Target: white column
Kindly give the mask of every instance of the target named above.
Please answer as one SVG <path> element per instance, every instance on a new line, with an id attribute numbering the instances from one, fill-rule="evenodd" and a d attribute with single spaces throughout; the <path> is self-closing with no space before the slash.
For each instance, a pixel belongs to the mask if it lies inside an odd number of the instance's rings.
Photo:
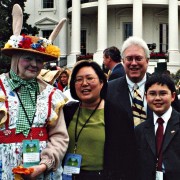
<path id="1" fill-rule="evenodd" d="M 143 29 L 142 22 L 143 24 L 142 11 L 142 0 L 133 0 L 133 36 L 141 37 L 142 39 L 143 35 L 143 31 L 142 27 Z"/>
<path id="2" fill-rule="evenodd" d="M 98 0 L 98 22 L 97 39 L 97 52 L 94 54 L 93 59 L 98 63 L 101 65 L 102 65 L 103 61 L 103 51 L 106 47 L 107 49 L 107 0 Z"/>
<path id="3" fill-rule="evenodd" d="M 72 0 L 72 17 L 71 22 L 72 20 L 71 29 L 71 50 L 70 54 L 67 59 L 67 67 L 72 68 L 76 62 L 76 56 L 80 54 L 81 53 L 80 48 L 80 41 L 81 25 L 81 16 L 80 18 L 81 12 L 81 7 L 80 0 Z"/>
<path id="4" fill-rule="evenodd" d="M 66 22 L 61 30 L 59 34 L 59 44 L 61 52 L 61 57 L 66 57 L 67 55 L 67 25 L 66 23 L 68 22 Z M 59 8 L 59 20 L 64 19 L 62 18 L 67 18 L 67 1 L 65 0 L 61 0 L 61 2 Z"/>
<path id="5" fill-rule="evenodd" d="M 81 25 L 80 23 L 81 19 L 80 14 L 81 16 L 81 12 L 80 8 L 81 8 L 80 0 L 72 0 L 72 26 L 71 31 L 72 35 L 71 40 L 71 54 L 74 54 L 79 55 L 81 53 L 80 50 L 80 33 Z"/>
<path id="6" fill-rule="evenodd" d="M 168 65 L 170 72 L 172 68 L 172 72 L 179 69 L 180 63 L 180 56 L 178 46 L 178 1 L 176 0 L 169 0 L 169 65 Z"/>
<path id="7" fill-rule="evenodd" d="M 174 50 L 178 50 L 178 4 L 177 0 L 169 0 L 169 51 Z"/>

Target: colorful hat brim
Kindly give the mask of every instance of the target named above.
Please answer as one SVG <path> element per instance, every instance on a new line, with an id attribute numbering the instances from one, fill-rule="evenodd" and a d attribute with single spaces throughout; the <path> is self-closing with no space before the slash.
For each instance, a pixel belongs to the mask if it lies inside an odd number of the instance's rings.
<path id="1" fill-rule="evenodd" d="M 55 61 L 59 59 L 55 56 L 48 54 L 47 54 L 43 52 L 31 49 L 15 48 L 2 48 L 1 51 L 3 54 L 9 57 L 11 57 L 16 53 L 22 51 L 20 52 L 25 52 L 34 54 L 42 56 L 42 57 L 44 61 L 44 62 Z"/>

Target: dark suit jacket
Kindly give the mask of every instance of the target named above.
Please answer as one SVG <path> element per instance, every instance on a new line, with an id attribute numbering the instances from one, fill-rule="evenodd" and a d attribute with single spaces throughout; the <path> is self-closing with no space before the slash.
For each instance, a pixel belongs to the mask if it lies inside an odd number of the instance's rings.
<path id="1" fill-rule="evenodd" d="M 153 121 L 153 117 L 149 119 L 135 128 L 136 138 L 137 138 L 138 150 L 138 157 L 139 161 L 138 164 L 139 180 L 155 180 L 156 162 L 156 155 L 155 134 Z M 163 163 L 165 167 L 165 172 L 164 179 L 167 180 L 179 180 L 180 178 L 180 115 L 177 111 L 173 110 L 172 114 L 165 131 L 163 147 L 162 149 L 163 153 Z"/>
<path id="2" fill-rule="evenodd" d="M 109 77 L 108 81 L 110 81 L 114 79 L 116 79 L 125 75 L 125 73 L 123 65 L 121 63 L 117 65 L 116 65 Z"/>
<path id="3" fill-rule="evenodd" d="M 106 138 L 105 145 L 104 166 L 106 171 L 111 171 L 120 172 L 122 180 L 136 180 L 136 166 L 137 168 L 136 159 L 136 146 L 134 128 L 133 118 L 131 105 L 129 95 L 129 91 L 125 75 L 124 77 L 119 78 L 109 82 L 108 87 L 107 98 L 105 102 L 105 112 Z M 152 115 L 152 111 L 148 111 L 148 115 Z"/>
<path id="4" fill-rule="evenodd" d="M 125 76 L 108 82 L 108 86 L 107 97 L 105 103 L 105 127 L 106 138 L 105 142 L 104 161 L 104 167 L 106 172 L 110 171 L 119 174 L 120 172 L 120 177 L 124 180 L 136 180 L 136 172 L 138 172 L 137 165 L 136 152 L 137 150 L 135 136 L 133 118 L 132 109 L 129 96 L 129 91 L 127 82 Z M 147 106 L 147 117 L 152 119 L 152 112 Z M 150 74 L 147 74 L 147 80 L 150 76 Z"/>

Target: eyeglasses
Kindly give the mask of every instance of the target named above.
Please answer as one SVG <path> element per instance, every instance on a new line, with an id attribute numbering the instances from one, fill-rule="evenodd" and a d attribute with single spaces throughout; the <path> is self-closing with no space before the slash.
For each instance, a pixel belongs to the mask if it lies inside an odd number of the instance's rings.
<path id="1" fill-rule="evenodd" d="M 148 96 L 154 99 L 155 98 L 158 96 L 161 98 L 163 98 L 168 95 L 170 94 L 166 91 L 160 91 L 159 93 L 152 91 L 151 91 L 147 93 L 147 97 Z"/>
<path id="2" fill-rule="evenodd" d="M 127 57 L 123 58 L 129 62 L 133 62 L 134 59 L 136 62 L 139 62 L 143 60 L 145 58 L 142 56 L 125 56 Z"/>
<path id="3" fill-rule="evenodd" d="M 91 84 L 92 84 L 96 81 L 94 80 L 99 78 L 94 77 L 87 77 L 85 78 L 81 77 L 77 77 L 75 80 L 75 84 L 81 85 L 84 81 L 85 79 L 86 81 L 86 83 Z"/>

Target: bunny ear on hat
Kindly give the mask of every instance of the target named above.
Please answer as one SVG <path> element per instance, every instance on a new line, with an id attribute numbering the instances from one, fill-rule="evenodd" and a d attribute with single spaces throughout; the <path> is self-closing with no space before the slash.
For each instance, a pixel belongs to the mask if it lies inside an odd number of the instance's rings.
<path id="1" fill-rule="evenodd" d="M 50 35 L 48 39 L 52 42 L 53 42 L 59 33 L 62 28 L 64 24 L 67 20 L 66 18 L 63 18 L 58 24 Z"/>
<path id="2" fill-rule="evenodd" d="M 2 53 L 10 57 L 14 55 L 15 53 L 19 52 L 23 52 L 36 54 L 42 56 L 42 57 L 46 62 L 53 61 L 57 60 L 60 55 L 60 48 L 52 44 L 55 39 L 59 33 L 63 26 L 66 21 L 66 18 L 64 18 L 60 21 L 51 34 L 48 39 L 40 37 L 24 35 L 20 35 L 22 27 L 23 19 L 23 15 L 21 7 L 17 4 L 16 3 L 13 7 L 12 14 L 13 18 L 13 34 L 5 45 L 5 46 L 2 50 L 1 48 Z"/>
<path id="3" fill-rule="evenodd" d="M 13 33 L 15 36 L 19 36 L 21 32 L 23 21 L 23 15 L 21 7 L 17 4 L 16 3 L 13 7 L 12 13 L 13 23 L 13 27 L 12 25 L 13 29 Z"/>

